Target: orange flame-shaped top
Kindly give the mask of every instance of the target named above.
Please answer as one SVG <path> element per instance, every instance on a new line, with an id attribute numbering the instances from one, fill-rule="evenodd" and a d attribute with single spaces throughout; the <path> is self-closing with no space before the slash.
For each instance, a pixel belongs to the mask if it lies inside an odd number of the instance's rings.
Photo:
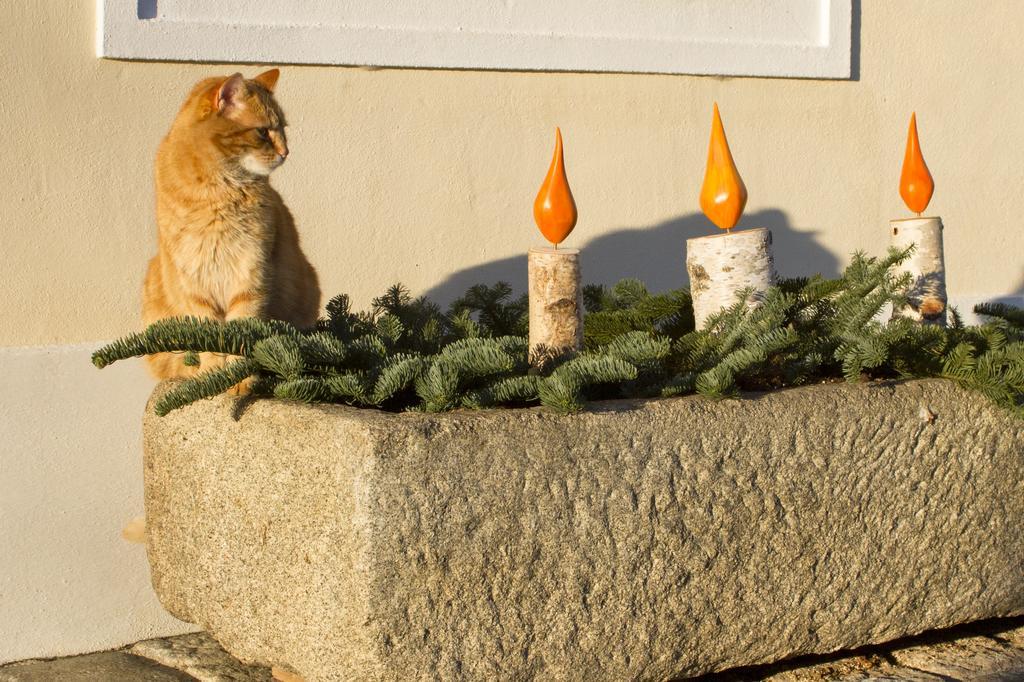
<path id="1" fill-rule="evenodd" d="M 700 206 L 705 215 L 719 228 L 729 230 L 737 224 L 743 212 L 747 199 L 747 191 L 735 165 L 727 140 L 717 104 L 715 103 L 706 172 L 700 194 Z"/>
<path id="2" fill-rule="evenodd" d="M 556 127 L 556 137 L 554 155 L 547 174 L 535 200 L 533 210 L 536 224 L 545 238 L 557 247 L 571 232 L 576 224 L 578 216 L 575 202 L 568 183 L 565 169 L 560 129 Z"/>
<path id="3" fill-rule="evenodd" d="M 910 123 L 904 160 L 900 180 L 900 195 L 909 209 L 914 212 L 920 214 L 927 208 L 934 190 L 934 182 L 921 152 L 916 123 L 916 113 L 912 113 Z"/>

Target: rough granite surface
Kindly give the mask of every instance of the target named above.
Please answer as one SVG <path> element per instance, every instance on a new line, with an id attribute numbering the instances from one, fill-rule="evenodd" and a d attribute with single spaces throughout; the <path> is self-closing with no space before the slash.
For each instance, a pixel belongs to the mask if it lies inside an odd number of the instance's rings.
<path id="1" fill-rule="evenodd" d="M 565 416 L 540 409 L 397 415 L 344 407 L 255 401 L 243 410 L 228 396 L 202 402 L 160 418 L 148 411 L 144 428 L 147 526 L 154 587 L 169 611 L 210 631 L 228 651 L 247 662 L 288 667 L 308 680 L 491 679 L 662 680 L 870 644 L 979 619 L 1024 612 L 1024 422 L 948 382 L 935 380 L 888 384 L 825 384 L 714 403 L 700 397 L 600 403 L 584 414 Z"/>

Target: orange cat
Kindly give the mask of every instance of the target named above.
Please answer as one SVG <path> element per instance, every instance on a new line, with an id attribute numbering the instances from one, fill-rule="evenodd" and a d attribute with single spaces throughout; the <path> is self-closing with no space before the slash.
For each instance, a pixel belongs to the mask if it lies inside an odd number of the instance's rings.
<path id="1" fill-rule="evenodd" d="M 314 325 L 319 311 L 320 293 L 316 272 L 302 252 L 294 221 L 279 194 L 269 184 L 268 175 L 288 157 L 284 115 L 272 95 L 280 72 L 275 68 L 247 81 L 241 75 L 204 79 L 193 88 L 158 150 L 155 167 L 158 254 L 150 261 L 143 290 L 143 319 L 146 324 L 172 316 L 193 315 L 222 321 L 251 316 L 284 320 L 303 328 Z M 185 366 L 181 355 L 165 353 L 149 357 L 151 371 L 158 379 L 182 377 L 223 364 L 225 358 L 203 354 L 199 368 Z"/>

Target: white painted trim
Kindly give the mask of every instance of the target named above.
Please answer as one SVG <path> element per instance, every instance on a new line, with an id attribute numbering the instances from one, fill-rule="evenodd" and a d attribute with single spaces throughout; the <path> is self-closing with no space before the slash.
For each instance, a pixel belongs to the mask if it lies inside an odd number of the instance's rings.
<path id="1" fill-rule="evenodd" d="M 336 23 L 303 23 L 301 19 L 271 23 L 242 23 L 236 18 L 183 20 L 180 16 L 140 19 L 137 0 L 97 0 L 97 56 L 120 59 L 262 63 L 328 64 L 401 67 L 549 71 L 623 72 L 772 77 L 849 78 L 851 73 L 852 0 L 816 0 L 821 25 L 817 35 L 798 40 L 765 40 L 763 36 L 731 38 L 732 26 L 722 26 L 716 35 L 699 34 L 647 37 L 618 25 L 608 27 L 612 32 L 507 28 L 515 10 L 503 3 L 488 10 L 489 14 L 471 29 L 465 29 L 456 6 L 441 26 L 416 27 L 388 25 L 379 20 L 384 11 L 379 0 L 363 0 L 359 20 Z M 597 6 L 590 0 L 566 0 L 571 10 L 592 19 Z M 213 4 L 204 7 L 204 14 L 217 12 Z"/>

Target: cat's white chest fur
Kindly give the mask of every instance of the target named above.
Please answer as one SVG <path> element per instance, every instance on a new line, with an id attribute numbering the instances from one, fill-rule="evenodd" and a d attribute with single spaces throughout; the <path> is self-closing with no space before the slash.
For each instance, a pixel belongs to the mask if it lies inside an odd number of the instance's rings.
<path id="1" fill-rule="evenodd" d="M 189 283 L 195 287 L 195 295 L 205 298 L 222 312 L 227 312 L 234 297 L 248 293 L 261 292 L 265 287 L 268 249 L 271 239 L 265 218 L 253 216 L 248 220 L 239 220 L 236 215 L 230 222 L 216 219 L 204 225 L 192 226 L 181 231 L 178 236 L 178 248 L 176 252 L 176 264 Z"/>

